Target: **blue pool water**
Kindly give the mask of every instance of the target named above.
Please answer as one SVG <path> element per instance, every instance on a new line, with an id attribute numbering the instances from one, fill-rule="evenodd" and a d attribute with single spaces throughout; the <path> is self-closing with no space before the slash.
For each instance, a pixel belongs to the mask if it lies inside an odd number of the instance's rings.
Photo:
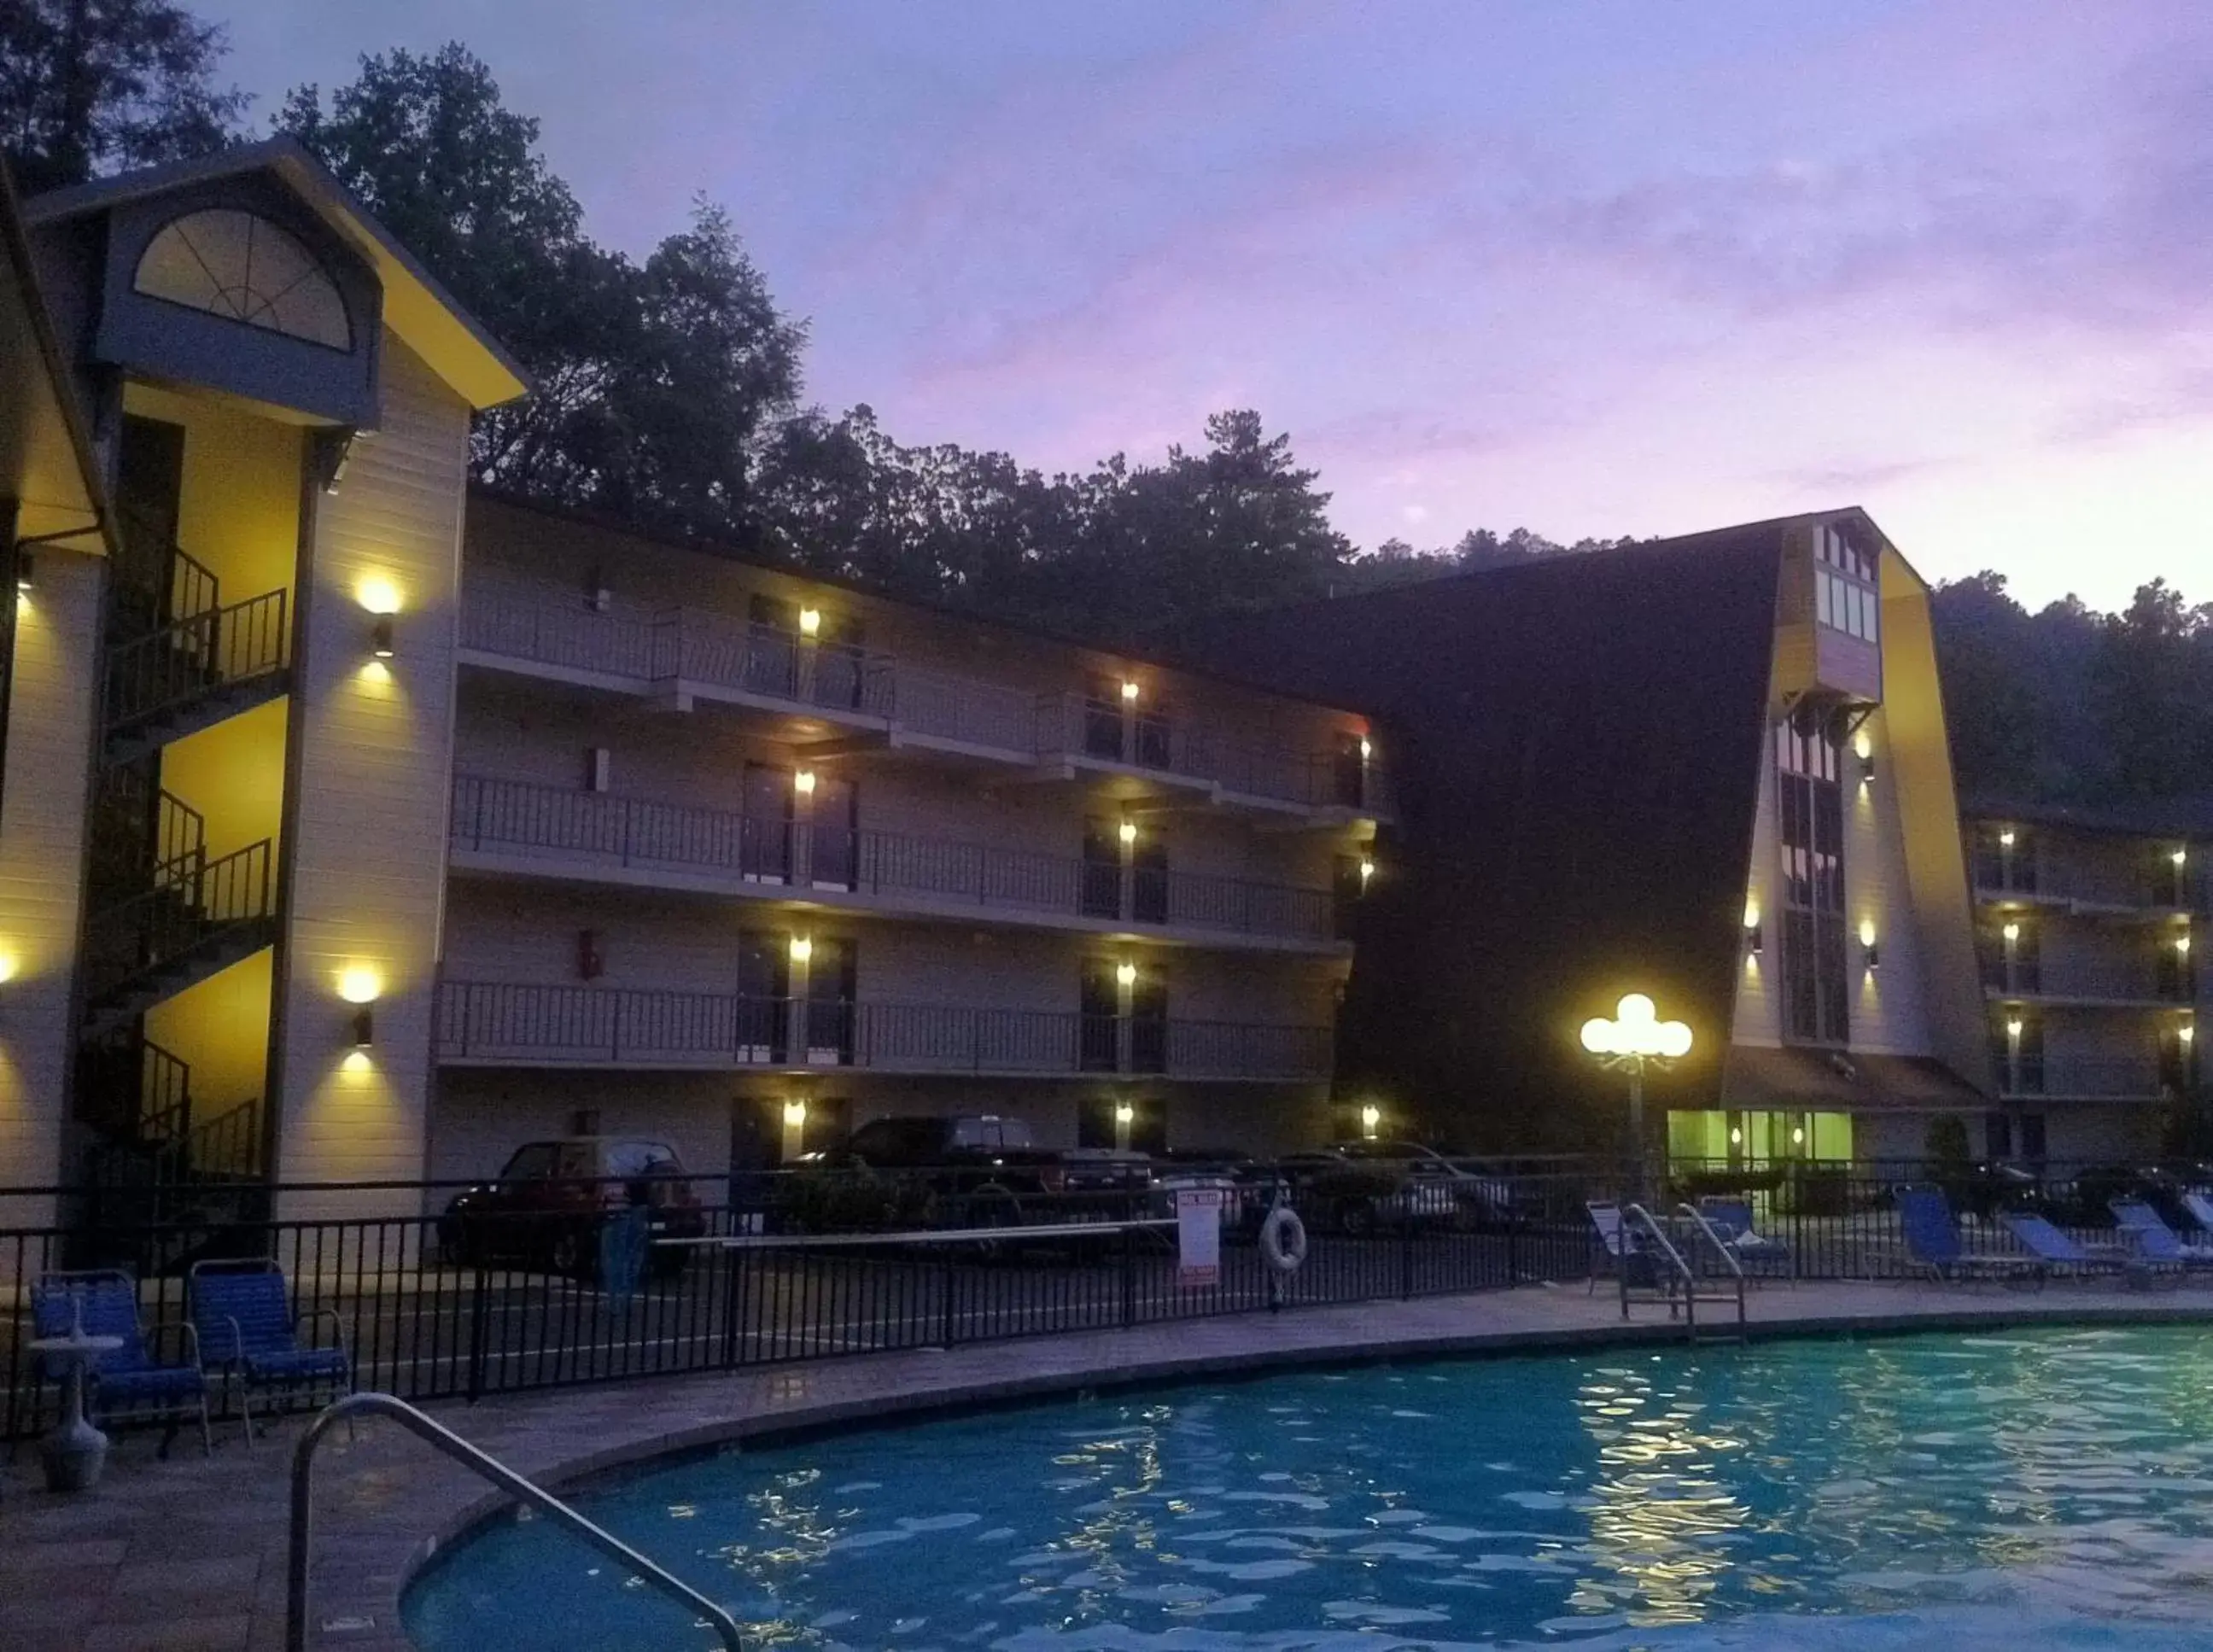
<path id="1" fill-rule="evenodd" d="M 2213 1649 L 2213 1335 L 2182 1326 L 1909 1338 L 1411 1365 L 1204 1385 L 978 1416 L 676 1463 L 585 1498 L 586 1510 L 734 1610 L 764 1646 L 854 1649 L 1003 1648 L 1022 1652 L 1354 1652 L 1509 1646 L 1878 1649 Z M 541 1521 L 504 1522 L 454 1552 L 409 1593 L 406 1627 L 430 1652 L 714 1646 L 711 1635 Z"/>

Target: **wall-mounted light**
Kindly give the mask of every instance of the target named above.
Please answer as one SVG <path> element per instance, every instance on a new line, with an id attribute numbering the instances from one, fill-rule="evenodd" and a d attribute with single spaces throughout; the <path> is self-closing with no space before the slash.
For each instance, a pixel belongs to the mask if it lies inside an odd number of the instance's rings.
<path id="1" fill-rule="evenodd" d="M 1862 763 L 1869 762 L 1872 758 L 1873 745 L 1870 735 L 1863 728 L 1856 733 L 1854 742 L 1854 750 L 1856 756 Z"/>
<path id="2" fill-rule="evenodd" d="M 372 654 L 378 661 L 387 661 L 393 657 L 395 650 L 394 624 L 389 614 L 377 619 L 372 626 L 370 636 Z"/>
<path id="3" fill-rule="evenodd" d="M 788 1100 L 783 1106 L 782 1115 L 783 1124 L 787 1130 L 796 1131 L 804 1129 L 808 1116 L 808 1103 L 804 1098 Z"/>
<path id="4" fill-rule="evenodd" d="M 2195 1031 L 2194 1022 L 2186 1020 L 2177 1027 L 2177 1037 L 2180 1043 L 2186 1047 L 2193 1042 Z"/>
<path id="5" fill-rule="evenodd" d="M 1373 1103 L 1363 1105 L 1359 1114 L 1363 1138 L 1373 1139 L 1377 1134 L 1381 1119 L 1381 1112 L 1379 1106 Z"/>
<path id="6" fill-rule="evenodd" d="M 2015 844 L 2017 833 L 2010 827 L 2001 830 L 1998 835 L 1998 842 L 2001 847 L 2009 849 Z"/>
<path id="7" fill-rule="evenodd" d="M 0 985 L 3 985 L 15 978 L 20 970 L 20 960 L 15 953 L 9 950 L 0 949 Z"/>
<path id="8" fill-rule="evenodd" d="M 1764 933 L 1761 911 L 1756 898 L 1747 897 L 1742 916 L 1745 952 L 1748 960 L 1759 958 L 1764 948 Z"/>
<path id="9" fill-rule="evenodd" d="M 1791 1142 L 1794 1146 L 1801 1146 L 1804 1144 L 1806 1133 L 1803 1126 L 1794 1126 L 1791 1132 Z"/>
<path id="10" fill-rule="evenodd" d="M 2192 937 L 2186 933 L 2176 936 L 2173 942 L 2174 949 L 2179 955 L 2187 956 L 2192 948 Z"/>
<path id="11" fill-rule="evenodd" d="M 1363 736 L 1359 741 L 1358 749 L 1360 756 L 1363 761 L 1369 759 L 1373 754 L 1372 744 L 1367 737 Z"/>
<path id="12" fill-rule="evenodd" d="M 373 1010 L 364 1005 L 355 1013 L 351 1024 L 351 1042 L 357 1051 L 364 1050 L 371 1045 L 374 1040 Z"/>
<path id="13" fill-rule="evenodd" d="M 793 962 L 805 963 L 811 959 L 812 950 L 811 938 L 804 936 L 793 936 L 789 942 L 789 955 Z"/>
<path id="14" fill-rule="evenodd" d="M 1728 1134 L 1729 1140 L 1732 1146 L 1741 1146 L 1743 1140 L 1743 1131 L 1741 1126 L 1731 1126 Z"/>
<path id="15" fill-rule="evenodd" d="M 2009 1016 L 2006 1023 L 2006 1029 L 2009 1040 L 2018 1043 L 2023 1033 L 2026 1026 L 2021 1016 Z"/>
<path id="16" fill-rule="evenodd" d="M 1140 689 L 1138 683 L 1133 680 L 1124 680 L 1120 686 L 1121 698 L 1125 704 L 1134 704 L 1139 698 Z"/>
<path id="17" fill-rule="evenodd" d="M 1119 1125 L 1127 1126 L 1133 1122 L 1135 1116 L 1134 1106 L 1125 1100 L 1116 1103 L 1113 1113 L 1114 1120 Z"/>
<path id="18" fill-rule="evenodd" d="M 336 990 L 341 1000 L 357 1005 L 365 1005 L 373 1003 L 381 996 L 383 983 L 379 972 L 369 966 L 355 965 L 344 968 L 337 977 Z"/>
<path id="19" fill-rule="evenodd" d="M 2008 921 L 2002 926 L 2001 932 L 2003 940 L 2009 947 L 2017 943 L 2021 936 L 2021 930 L 2020 924 L 2016 921 Z"/>
<path id="20" fill-rule="evenodd" d="M 1357 873 L 1362 888 L 1365 890 L 1376 872 L 1376 863 L 1371 856 L 1363 855 L 1358 863 Z"/>
<path id="21" fill-rule="evenodd" d="M 385 616 L 399 613 L 403 606 L 399 587 L 393 579 L 382 574 L 370 574 L 357 582 L 354 588 L 357 601 L 363 609 L 372 615 Z"/>
<path id="22" fill-rule="evenodd" d="M 2184 867 L 2187 860 L 2187 849 L 2183 847 L 2178 847 L 2171 852 L 2170 858 L 2172 863 L 2178 869 Z"/>
<path id="23" fill-rule="evenodd" d="M 1119 984 L 1125 988 L 1134 987 L 1137 974 L 1137 967 L 1133 962 L 1125 960 L 1118 964 L 1116 970 L 1116 978 Z"/>
<path id="24" fill-rule="evenodd" d="M 819 635 L 821 621 L 821 614 L 819 609 L 806 606 L 799 610 L 798 618 L 799 631 L 803 637 L 813 638 Z"/>
<path id="25" fill-rule="evenodd" d="M 1865 966 L 1871 971 L 1880 966 L 1880 953 L 1874 921 L 1870 918 L 1862 920 L 1858 931 Z"/>
<path id="26" fill-rule="evenodd" d="M 29 594 L 34 588 L 36 581 L 34 552 L 28 549 L 18 547 L 16 553 L 15 589 L 20 594 Z"/>
<path id="27" fill-rule="evenodd" d="M 1119 842 L 1125 847 L 1134 845 L 1137 840 L 1138 830 L 1137 824 L 1132 820 L 1125 819 L 1119 823 L 1118 832 Z"/>
<path id="28" fill-rule="evenodd" d="M 816 789 L 817 777 L 812 770 L 802 769 L 796 771 L 794 777 L 794 785 L 796 792 L 802 796 L 812 796 Z"/>

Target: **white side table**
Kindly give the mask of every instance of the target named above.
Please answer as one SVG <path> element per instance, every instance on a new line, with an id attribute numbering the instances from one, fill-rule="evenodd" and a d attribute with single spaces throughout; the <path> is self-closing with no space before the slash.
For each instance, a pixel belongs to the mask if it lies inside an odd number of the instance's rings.
<path id="1" fill-rule="evenodd" d="M 69 1335 L 34 1340 L 26 1346 L 34 1355 L 52 1357 L 64 1366 L 63 1418 L 41 1443 L 40 1454 L 50 1491 L 75 1492 L 90 1489 L 100 1478 L 109 1447 L 107 1436 L 88 1422 L 84 1413 L 83 1395 L 87 1372 L 100 1356 L 120 1350 L 124 1339 L 113 1335 L 90 1335 L 75 1328 Z"/>

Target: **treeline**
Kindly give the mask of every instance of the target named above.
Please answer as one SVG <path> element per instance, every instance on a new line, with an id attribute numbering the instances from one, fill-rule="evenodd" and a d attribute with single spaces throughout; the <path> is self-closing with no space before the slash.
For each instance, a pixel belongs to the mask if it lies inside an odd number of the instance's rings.
<path id="1" fill-rule="evenodd" d="M 518 358 L 534 381 L 532 396 L 478 420 L 472 468 L 483 484 L 918 597 L 1113 641 L 1158 637 L 1198 615 L 1353 592 L 1629 543 L 1478 530 L 1427 551 L 1395 539 L 1362 554 L 1329 521 L 1330 496 L 1256 411 L 1231 410 L 1206 420 L 1201 445 L 1146 462 L 1117 454 L 1081 472 L 1046 475 L 1003 453 L 898 442 L 864 404 L 838 413 L 802 402 L 806 323 L 783 313 L 726 211 L 707 199 L 638 260 L 594 241 L 573 192 L 543 162 L 536 120 L 506 107 L 489 67 L 460 46 L 368 56 L 346 86 L 292 88 L 269 124 L 314 151 Z M 2213 790 L 2213 613 L 2155 581 L 2120 615 L 2099 614 L 2070 600 L 2029 614 L 1989 572 L 1938 588 L 1936 622 L 1959 771 L 1963 787 L 2069 802 L 2164 797 Z M 40 188 L 245 141 L 249 98 L 218 83 L 224 36 L 172 0 L 0 0 L 0 142 L 26 188 Z"/>

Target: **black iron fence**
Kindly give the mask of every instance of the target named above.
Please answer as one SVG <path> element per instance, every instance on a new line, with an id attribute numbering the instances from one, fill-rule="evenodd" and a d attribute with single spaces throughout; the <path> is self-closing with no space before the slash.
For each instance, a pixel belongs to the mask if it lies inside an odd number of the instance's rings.
<path id="1" fill-rule="evenodd" d="M 190 1321 L 193 1266 L 227 1259 L 261 1259 L 281 1270 L 304 1340 L 343 1341 L 357 1382 L 418 1401 L 1212 1316 L 1585 1281 L 1607 1262 L 1587 1203 L 1619 1198 L 1625 1179 L 1611 1161 L 1423 1160 L 1224 1167 L 1159 1164 L 1147 1179 L 1087 1192 L 1071 1160 L 1064 1173 L 804 1169 L 665 1183 L 393 1184 L 204 1190 L 194 1210 L 113 1189 L 71 1192 L 0 1190 L 0 1209 L 46 1219 L 0 1231 L 0 1433 L 18 1439 L 50 1423 L 58 1393 L 32 1350 L 34 1295 L 56 1274 L 111 1267 L 132 1275 L 148 1329 Z M 1926 1272 L 1903 1237 L 1895 1195 L 1907 1185 L 1942 1189 L 1972 1249 L 2017 1248 L 2003 1217 L 2010 1210 L 2043 1213 L 2076 1242 L 2112 1255 L 2122 1243 L 2107 1203 L 2143 1195 L 2187 1238 L 2203 1237 L 2190 1190 L 2213 1183 L 2203 1167 L 2159 1172 L 1932 1165 L 1677 1165 L 1653 1175 L 1655 1203 L 1702 1209 L 1724 1236 L 1757 1235 L 1747 1267 L 1757 1283 L 1903 1278 Z M 1178 1187 L 1210 1188 L 1221 1197 L 1219 1264 L 1209 1278 L 1185 1275 L 1174 1221 Z M 1309 1238 L 1303 1264 L 1287 1274 L 1271 1265 L 1259 1232 L 1277 1196 L 1300 1212 Z"/>

